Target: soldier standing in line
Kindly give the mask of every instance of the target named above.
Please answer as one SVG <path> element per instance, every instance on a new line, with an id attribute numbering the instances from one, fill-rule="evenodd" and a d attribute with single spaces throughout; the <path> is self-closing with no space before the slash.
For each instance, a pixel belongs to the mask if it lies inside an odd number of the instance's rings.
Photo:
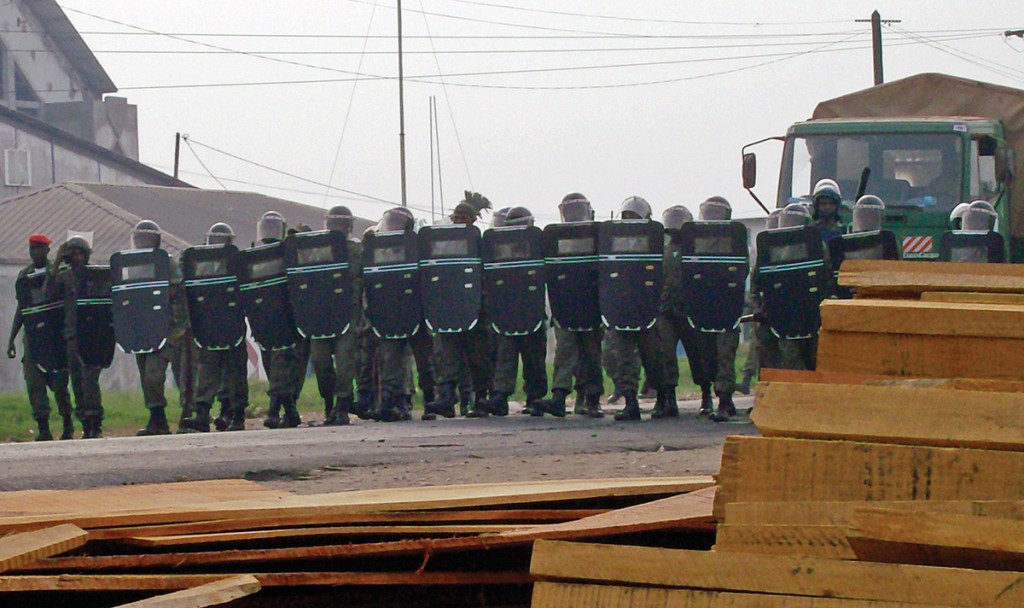
<path id="1" fill-rule="evenodd" d="M 830 179 L 821 179 L 815 186 L 812 196 L 812 218 L 819 228 L 823 242 L 827 243 L 834 238 L 842 236 L 846 232 L 846 228 L 840 220 L 839 211 L 842 204 L 842 196 L 837 183 Z"/>
<path id="2" fill-rule="evenodd" d="M 22 368 L 30 404 L 39 429 L 35 441 L 47 441 L 53 438 L 49 426 L 50 408 L 47 389 L 52 390 L 63 424 L 62 440 L 72 439 L 74 434 L 70 396 L 68 388 L 69 377 L 66 368 L 60 371 L 44 371 L 37 363 L 29 346 L 29 331 L 27 328 L 23 340 Z M 32 296 L 32 307 L 46 304 L 46 299 L 41 286 L 52 266 L 48 259 L 50 239 L 42 234 L 33 234 L 28 238 L 31 264 L 22 269 L 17 276 L 16 285 L 24 283 L 26 291 Z M 15 340 L 22 328 L 24 320 L 23 303 L 19 300 L 12 324 L 7 351 L 8 358 L 16 358 Z M 34 280 L 34 287 L 27 284 L 31 276 Z M 55 321 L 59 320 L 60 313 L 58 312 Z"/>
<path id="3" fill-rule="evenodd" d="M 234 246 L 235 233 L 228 224 L 219 222 L 212 225 L 207 232 L 204 247 L 185 250 L 182 264 L 193 335 L 198 350 L 196 400 L 196 416 L 180 422 L 179 431 L 210 432 L 212 403 L 215 398 L 220 401 L 220 413 L 213 422 L 218 431 L 236 431 L 245 429 L 245 410 L 248 405 L 247 366 L 248 362 L 244 314 L 237 299 L 237 280 L 228 268 L 228 261 L 237 251 Z M 216 311 L 205 310 L 204 305 L 220 308 Z"/>
<path id="4" fill-rule="evenodd" d="M 754 328 L 747 361 L 744 371 L 744 379 L 738 390 L 748 395 L 751 386 L 752 380 L 755 375 L 759 378 L 762 369 L 779 367 L 781 361 L 778 338 L 772 331 L 765 319 L 763 298 L 754 283 L 754 275 L 752 271 L 747 296 L 747 304 L 748 308 L 744 313 L 749 313 L 754 323 Z M 779 223 L 779 218 L 783 209 L 773 209 L 766 219 L 766 230 L 777 230 Z"/>
<path id="5" fill-rule="evenodd" d="M 456 401 L 461 416 L 478 417 L 477 402 L 486 399 L 493 383 L 494 370 L 490 355 L 494 338 L 481 303 L 476 324 L 469 330 L 453 333 L 433 333 L 433 358 L 435 379 L 437 386 L 437 398 L 424 406 L 423 420 L 434 420 L 437 416 L 454 417 Z M 482 210 L 491 208 L 490 201 L 478 193 L 466 191 L 464 200 L 455 206 L 450 216 L 452 223 L 472 226 L 479 217 Z"/>
<path id="6" fill-rule="evenodd" d="M 312 340 L 310 355 L 318 380 L 333 371 L 334 379 L 334 395 L 329 397 L 333 405 L 325 400 L 325 425 L 340 426 L 350 424 L 349 414 L 354 411 L 353 385 L 356 374 L 358 332 L 363 323 L 363 301 L 361 275 L 362 245 L 352 237 L 354 219 L 351 211 L 346 206 L 334 206 L 325 215 L 324 226 L 326 230 L 344 235 L 347 250 L 348 270 L 351 283 L 349 324 L 346 331 L 330 338 Z"/>
<path id="7" fill-rule="evenodd" d="M 97 288 L 92 283 L 87 267 L 92 248 L 82 236 L 73 236 L 58 249 L 57 257 L 44 284 L 44 290 L 48 299 L 59 300 L 64 303 L 64 316 L 63 335 L 66 344 L 69 370 L 75 401 L 75 412 L 83 426 L 83 439 L 102 438 L 103 408 L 99 377 L 103 367 L 89 357 L 85 357 L 78 340 L 79 320 L 79 300 L 88 298 Z M 108 328 L 110 333 L 109 337 L 112 344 L 112 328 Z"/>

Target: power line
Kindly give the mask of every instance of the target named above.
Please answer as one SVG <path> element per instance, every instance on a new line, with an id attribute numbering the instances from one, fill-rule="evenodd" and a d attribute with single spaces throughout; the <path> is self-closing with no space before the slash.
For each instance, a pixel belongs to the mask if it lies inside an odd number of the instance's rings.
<path id="1" fill-rule="evenodd" d="M 1024 71 L 997 63 L 987 59 L 962 50 L 953 48 L 943 44 L 932 41 L 922 36 L 897 27 L 891 27 L 896 32 L 919 41 L 941 52 L 957 58 L 965 62 L 1018 82 L 1024 82 Z"/>
<path id="2" fill-rule="evenodd" d="M 224 184 L 216 177 L 195 151 L 192 146 L 187 135 L 184 135 L 183 138 L 188 148 L 195 158 L 211 178 L 217 182 L 223 190 L 228 190 Z"/>

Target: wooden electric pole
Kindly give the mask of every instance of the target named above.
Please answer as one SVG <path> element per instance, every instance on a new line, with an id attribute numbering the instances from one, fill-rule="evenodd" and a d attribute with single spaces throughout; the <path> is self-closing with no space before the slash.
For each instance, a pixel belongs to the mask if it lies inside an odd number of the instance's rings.
<path id="1" fill-rule="evenodd" d="M 873 58 L 874 85 L 884 84 L 882 41 L 881 27 L 882 23 L 889 24 L 902 22 L 899 20 L 882 20 L 879 13 L 876 9 L 872 14 L 870 20 L 859 19 L 855 22 L 871 22 Z"/>
<path id="2" fill-rule="evenodd" d="M 405 143 L 404 91 L 403 68 L 403 56 L 402 47 L 403 43 L 402 30 L 402 7 L 401 0 L 397 0 L 397 12 L 398 56 L 399 88 L 400 130 L 400 154 L 401 176 L 401 201 L 403 207 L 407 207 L 406 168 Z"/>

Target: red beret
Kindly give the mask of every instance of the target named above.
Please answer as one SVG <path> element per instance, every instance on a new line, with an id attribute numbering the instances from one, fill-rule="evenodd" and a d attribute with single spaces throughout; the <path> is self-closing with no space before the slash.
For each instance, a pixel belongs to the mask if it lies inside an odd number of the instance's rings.
<path id="1" fill-rule="evenodd" d="M 30 244 L 34 244 L 49 245 L 53 242 L 49 238 L 42 234 L 37 233 L 30 235 L 28 240 Z"/>

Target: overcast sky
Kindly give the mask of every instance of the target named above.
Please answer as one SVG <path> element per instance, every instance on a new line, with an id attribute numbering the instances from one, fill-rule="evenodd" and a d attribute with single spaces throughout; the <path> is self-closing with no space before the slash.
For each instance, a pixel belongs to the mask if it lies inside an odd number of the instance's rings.
<path id="1" fill-rule="evenodd" d="M 445 209 L 458 201 L 464 188 L 483 192 L 496 206 L 527 205 L 542 223 L 557 221 L 557 203 L 570 191 L 584 192 L 604 219 L 629 195 L 641 195 L 659 212 L 674 203 L 694 208 L 710 194 L 729 198 L 738 216 L 763 215 L 740 185 L 740 149 L 745 143 L 784 133 L 790 123 L 809 117 L 817 102 L 867 87 L 873 83 L 870 25 L 858 22 L 878 7 L 884 19 L 901 20 L 883 27 L 886 81 L 924 72 L 941 72 L 1024 89 L 1024 39 L 1001 34 L 1024 26 L 1020 0 L 899 2 L 604 0 L 403 0 L 408 201 L 419 215 L 429 217 L 431 198 L 429 96 L 436 96 Z M 169 173 L 172 169 L 175 131 L 191 137 L 181 154 L 181 178 L 200 187 L 256 191 L 318 206 L 348 204 L 357 214 L 373 219 L 400 199 L 396 0 L 59 0 L 125 98 L 138 106 L 141 161 Z M 776 172 L 770 146 L 761 151 L 759 195 L 770 199 Z M 435 168 L 434 205 L 441 210 Z"/>

